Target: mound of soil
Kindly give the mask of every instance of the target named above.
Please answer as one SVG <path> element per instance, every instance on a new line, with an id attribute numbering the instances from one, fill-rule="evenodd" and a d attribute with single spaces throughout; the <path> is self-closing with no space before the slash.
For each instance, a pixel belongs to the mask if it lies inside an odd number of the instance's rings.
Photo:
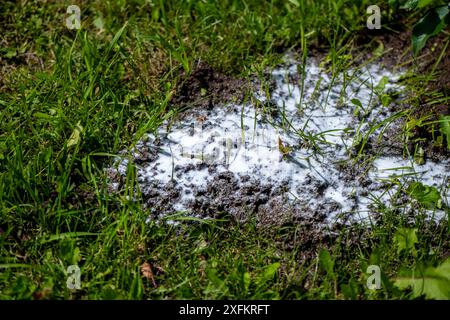
<path id="1" fill-rule="evenodd" d="M 205 62 L 200 62 L 195 65 L 191 74 L 186 76 L 185 72 L 181 74 L 182 81 L 170 102 L 173 107 L 184 109 L 195 107 L 207 108 L 211 108 L 215 105 L 230 102 L 240 103 L 244 97 L 245 91 L 251 86 L 242 79 L 230 77 L 219 72 L 214 69 Z"/>
<path id="2" fill-rule="evenodd" d="M 344 81 L 344 75 L 332 78 L 315 63 L 307 63 L 303 97 L 298 82 L 298 64 L 294 61 L 274 70 L 271 75 L 275 85 L 269 99 L 258 92 L 252 92 L 263 104 L 264 111 L 253 105 L 223 104 L 189 109 L 183 118 L 173 122 L 137 144 L 131 160 L 137 165 L 137 177 L 145 206 L 152 212 L 151 219 L 159 220 L 169 214 L 182 212 L 202 218 L 219 218 L 227 214 L 240 221 L 255 217 L 261 225 L 281 225 L 296 222 L 315 230 L 326 228 L 337 223 L 349 223 L 376 216 L 377 209 L 370 200 L 374 197 L 383 204 L 405 205 L 404 199 L 391 196 L 399 187 L 382 181 L 394 174 L 410 177 L 438 187 L 448 164 L 429 163 L 415 168 L 408 160 L 402 159 L 402 147 L 390 146 L 387 132 L 380 126 L 396 112 L 396 103 L 384 107 L 372 90 L 382 79 L 386 79 L 385 92 L 396 92 L 403 90 L 397 83 L 399 77 L 374 65 L 351 71 L 352 77 Z M 126 174 L 126 163 L 122 162 L 117 170 L 116 178 Z M 299 127 L 304 135 L 317 137 L 314 143 L 298 134 Z M 350 99 L 358 99 L 364 110 L 358 108 Z M 357 158 L 363 147 L 363 155 L 356 162 L 351 160 Z M 360 138 L 366 136 L 363 144 Z"/>

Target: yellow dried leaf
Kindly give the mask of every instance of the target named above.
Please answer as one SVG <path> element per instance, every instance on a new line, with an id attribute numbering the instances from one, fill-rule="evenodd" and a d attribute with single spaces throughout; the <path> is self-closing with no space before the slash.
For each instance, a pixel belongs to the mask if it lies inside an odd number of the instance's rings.
<path id="1" fill-rule="evenodd" d="M 279 150 L 282 154 L 284 156 L 288 155 L 290 153 L 291 149 L 290 147 L 284 145 L 280 137 L 278 137 L 278 144 Z"/>

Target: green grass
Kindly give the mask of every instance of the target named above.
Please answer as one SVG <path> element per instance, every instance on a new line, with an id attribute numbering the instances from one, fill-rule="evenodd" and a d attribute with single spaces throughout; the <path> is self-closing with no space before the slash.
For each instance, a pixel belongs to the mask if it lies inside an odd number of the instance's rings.
<path id="1" fill-rule="evenodd" d="M 198 61 L 205 61 L 218 70 L 247 79 L 263 75 L 264 70 L 278 63 L 284 52 L 297 49 L 304 60 L 310 48 L 326 48 L 330 70 L 336 73 L 349 67 L 348 53 L 353 49 L 354 36 L 365 29 L 365 9 L 371 1 L 165 1 L 115 1 L 1 1 L 0 20 L 5 21 L 0 39 L 0 299 L 57 299 L 166 298 L 325 299 L 413 298 L 412 293 L 395 288 L 391 281 L 401 270 L 440 264 L 448 253 L 448 227 L 425 223 L 420 217 L 412 225 L 401 210 L 385 208 L 381 220 L 369 228 L 358 226 L 341 229 L 335 236 L 316 241 L 302 238 L 302 225 L 286 225 L 261 229 L 252 218 L 245 224 L 240 224 L 224 216 L 223 220 L 202 222 L 181 220 L 178 227 L 145 222 L 150 213 L 143 208 L 140 198 L 133 167 L 129 168 L 126 186 L 119 195 L 108 190 L 106 168 L 119 151 L 131 148 L 145 132 L 154 130 L 165 120 L 178 112 L 168 104 L 180 83 L 186 79 Z M 398 251 L 393 242 L 399 228 L 416 227 L 418 240 L 413 249 Z M 82 9 L 82 31 L 69 31 L 63 23 L 65 10 L 69 4 L 78 4 Z M 382 269 L 384 284 L 383 290 L 373 291 L 366 288 L 366 267 L 377 263 Z M 81 267 L 82 290 L 70 291 L 66 286 L 66 268 L 73 263 Z M 415 97 L 424 94 L 420 76 L 411 78 L 409 86 Z M 155 282 L 142 276 L 140 268 L 146 262 L 151 264 Z M 448 97 L 434 93 L 440 101 L 448 101 Z"/>

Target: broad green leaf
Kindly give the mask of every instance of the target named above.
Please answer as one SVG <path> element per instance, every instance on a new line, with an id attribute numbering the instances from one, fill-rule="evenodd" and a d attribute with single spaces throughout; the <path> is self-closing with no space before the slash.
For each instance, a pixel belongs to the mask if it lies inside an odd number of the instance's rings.
<path id="1" fill-rule="evenodd" d="M 442 134 L 446 137 L 447 145 L 447 147 L 450 151 L 450 116 L 446 116 L 444 117 L 440 117 L 441 122 L 440 126 L 440 130 Z"/>
<path id="2" fill-rule="evenodd" d="M 267 266 L 264 272 L 264 278 L 266 279 L 270 279 L 274 277 L 276 273 L 280 266 L 280 263 L 276 262 L 277 263 L 273 263 Z"/>
<path id="3" fill-rule="evenodd" d="M 383 76 L 380 80 L 376 87 L 375 88 L 377 92 L 382 93 L 384 91 L 386 84 L 390 83 L 389 82 L 389 78 L 385 76 Z"/>
<path id="4" fill-rule="evenodd" d="M 319 262 L 322 269 L 326 271 L 328 275 L 333 276 L 334 276 L 334 271 L 333 273 L 334 266 L 334 262 L 330 254 L 327 250 L 324 249 L 320 251 L 319 256 Z"/>
<path id="5" fill-rule="evenodd" d="M 416 200 L 424 207 L 430 210 L 437 208 L 442 208 L 442 202 L 441 197 L 439 191 L 435 187 L 423 185 L 422 183 L 418 182 L 414 182 L 409 185 L 406 191 L 409 196 Z"/>
<path id="6" fill-rule="evenodd" d="M 450 299 L 450 258 L 449 258 L 439 266 L 435 268 L 430 267 L 422 271 L 418 270 L 414 270 L 410 276 L 403 276 L 395 278 L 395 285 L 401 289 L 411 288 L 413 297 L 419 297 L 423 295 L 429 299 L 433 299 L 446 300 Z"/>
<path id="7" fill-rule="evenodd" d="M 77 264 L 80 260 L 81 258 L 80 253 L 80 249 L 76 246 L 76 242 L 74 240 L 68 239 L 64 239 L 60 242 L 59 247 L 59 256 L 63 261 L 64 262 L 69 265 Z"/>
<path id="8" fill-rule="evenodd" d="M 361 111 L 365 111 L 362 105 L 361 101 L 355 98 L 350 101 L 357 107 L 355 108 L 353 113 L 355 117 L 359 117 L 358 116 Z"/>
<path id="9" fill-rule="evenodd" d="M 358 285 L 356 281 L 352 278 L 348 283 L 349 284 L 345 284 L 341 285 L 341 290 L 344 295 L 345 299 L 355 300 L 357 299 L 358 291 Z"/>
<path id="10" fill-rule="evenodd" d="M 278 263 L 273 263 L 267 266 L 264 270 L 260 277 L 259 277 L 257 281 L 259 286 L 265 283 L 270 280 L 272 280 L 280 266 L 280 263 L 276 262 Z"/>
<path id="11" fill-rule="evenodd" d="M 403 251 L 411 252 L 415 255 L 416 253 L 415 244 L 418 243 L 418 239 L 416 233 L 417 229 L 403 228 L 399 228 L 394 236 L 394 240 L 397 246 L 397 252 L 399 253 Z"/>
<path id="12" fill-rule="evenodd" d="M 80 120 L 76 125 L 72 133 L 67 142 L 67 148 L 69 148 L 76 145 L 80 142 L 80 135 L 83 129 L 83 128 L 80 123 Z"/>
<path id="13" fill-rule="evenodd" d="M 351 100 L 352 103 L 357 106 L 363 109 L 363 107 L 361 101 L 358 99 L 355 98 Z"/>
<path id="14" fill-rule="evenodd" d="M 11 58 L 15 57 L 17 54 L 17 50 L 13 48 L 8 48 L 10 49 L 7 49 L 5 56 L 5 57 L 10 59 Z"/>
<path id="15" fill-rule="evenodd" d="M 450 11 L 449 7 L 446 5 L 431 10 L 414 26 L 413 31 L 412 41 L 413 47 L 413 52 L 415 56 L 425 45 L 428 39 L 433 36 L 440 32 L 447 24 L 446 19 Z"/>
<path id="16" fill-rule="evenodd" d="M 389 105 L 392 101 L 392 99 L 390 95 L 386 94 L 382 94 L 380 97 L 380 101 L 383 107 L 385 107 L 389 106 Z"/>

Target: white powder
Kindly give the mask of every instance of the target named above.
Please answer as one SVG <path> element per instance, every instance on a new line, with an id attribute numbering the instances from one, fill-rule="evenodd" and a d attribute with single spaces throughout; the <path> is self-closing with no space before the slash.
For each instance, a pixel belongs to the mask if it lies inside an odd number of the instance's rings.
<path id="1" fill-rule="evenodd" d="M 138 144 L 137 149 L 144 147 L 155 148 L 156 139 L 160 138 L 159 152 L 156 160 L 138 165 L 138 175 L 142 186 L 152 183 L 161 187 L 172 181 L 182 189 L 182 196 L 171 206 L 171 211 L 189 211 L 189 203 L 195 199 L 191 189 L 204 189 L 213 178 L 206 167 L 194 167 L 178 176 L 174 169 L 205 163 L 216 165 L 217 172 L 232 171 L 242 187 L 242 176 L 247 175 L 263 184 L 287 187 L 288 200 L 294 205 L 301 204 L 304 211 L 312 210 L 325 203 L 335 202 L 338 206 L 326 213 L 330 222 L 336 219 L 343 213 L 350 213 L 353 220 L 367 219 L 375 210 L 370 206 L 373 196 L 378 197 L 388 204 L 391 195 L 383 190 L 382 181 L 392 175 L 414 174 L 399 179 L 417 180 L 440 189 L 445 203 L 449 204 L 448 177 L 449 162 L 439 163 L 428 162 L 420 167 L 398 157 L 385 157 L 374 160 L 373 169 L 368 173 L 369 187 L 361 187 L 357 181 L 348 181 L 337 163 L 349 161 L 349 153 L 357 133 L 366 133 L 370 127 L 385 121 L 393 113 L 380 104 L 373 90 L 384 77 L 389 80 L 383 90 L 402 90 L 396 83 L 399 78 L 375 65 L 359 71 L 351 71 L 351 78 L 347 79 L 345 88 L 342 74 L 333 80 L 315 64 L 309 63 L 306 67 L 302 98 L 300 84 L 287 79 L 297 76 L 298 64 L 274 70 L 272 76 L 276 83 L 271 99 L 276 105 L 278 116 L 273 117 L 251 104 L 218 106 L 202 113 L 202 119 L 192 115 L 173 125 L 168 132 L 161 128 L 156 135 L 148 135 L 146 141 Z M 359 99 L 367 115 L 359 121 L 355 115 L 356 108 L 351 99 Z M 325 186 L 321 193 L 312 192 L 307 183 L 312 178 Z M 318 138 L 317 149 L 308 147 L 308 142 L 298 132 Z M 279 139 L 292 150 L 286 158 L 279 150 Z M 123 159 L 118 168 L 120 174 L 125 175 L 127 162 Z M 258 91 L 254 96 L 263 103 L 270 99 Z M 377 136 L 381 130 L 376 130 L 372 135 Z M 400 167 L 404 169 L 386 170 Z"/>

